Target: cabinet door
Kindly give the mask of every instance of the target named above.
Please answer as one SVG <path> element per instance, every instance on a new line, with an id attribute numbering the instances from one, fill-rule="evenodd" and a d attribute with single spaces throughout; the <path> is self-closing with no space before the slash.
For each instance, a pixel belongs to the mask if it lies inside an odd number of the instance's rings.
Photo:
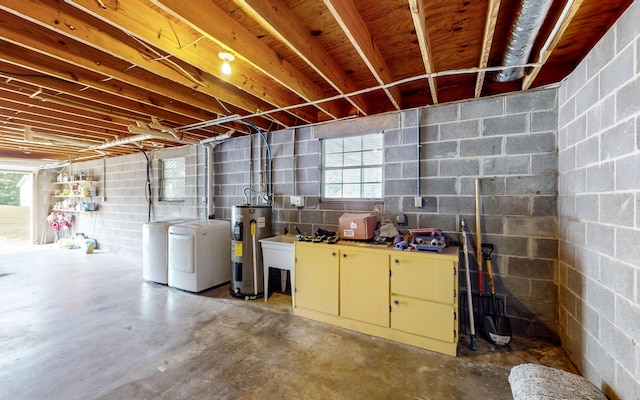
<path id="1" fill-rule="evenodd" d="M 455 335 L 456 309 L 454 306 L 411 298 L 403 296 L 391 295 L 391 327 L 394 329 L 435 339 L 447 342 L 455 342 Z"/>
<path id="2" fill-rule="evenodd" d="M 295 295 L 296 307 L 301 307 L 334 315 L 338 315 L 338 305 L 339 265 L 338 250 L 311 244 L 297 243 L 296 247 L 295 282 Z"/>
<path id="3" fill-rule="evenodd" d="M 412 257 L 410 254 L 391 255 L 391 293 L 450 304 L 455 304 L 455 296 L 454 291 L 456 287 L 456 268 L 455 263 L 447 260 L 435 260 L 422 257 L 418 254 Z"/>
<path id="4" fill-rule="evenodd" d="M 340 316 L 385 327 L 389 327 L 389 260 L 388 255 L 369 251 L 346 249 L 342 248 L 340 256 Z"/>

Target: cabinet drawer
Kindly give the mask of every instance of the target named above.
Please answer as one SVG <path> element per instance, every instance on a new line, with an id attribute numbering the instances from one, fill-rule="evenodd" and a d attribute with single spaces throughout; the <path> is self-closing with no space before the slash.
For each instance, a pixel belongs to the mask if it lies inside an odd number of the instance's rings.
<path id="1" fill-rule="evenodd" d="M 437 303 L 401 296 L 391 295 L 391 328 L 402 331 L 447 342 L 454 342 L 456 339 L 455 328 L 456 330 L 457 308 L 451 305 Z"/>
<path id="2" fill-rule="evenodd" d="M 445 260 L 430 260 L 426 261 L 417 257 L 413 258 L 406 255 L 398 254 L 391 256 L 391 293 L 401 295 L 450 304 L 455 304 L 455 295 L 454 291 L 456 287 L 456 263 Z"/>

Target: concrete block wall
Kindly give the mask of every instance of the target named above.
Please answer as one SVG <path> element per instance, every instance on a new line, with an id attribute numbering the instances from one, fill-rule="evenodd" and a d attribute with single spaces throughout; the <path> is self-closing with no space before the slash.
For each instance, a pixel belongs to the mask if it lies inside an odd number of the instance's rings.
<path id="1" fill-rule="evenodd" d="M 559 266 L 560 332 L 563 346 L 582 373 L 612 399 L 640 399 L 640 240 L 640 26 L 637 22 L 640 17 L 640 4 L 634 2 L 625 13 L 561 86 L 559 90 Z"/>
<path id="2" fill-rule="evenodd" d="M 422 111 L 420 118 L 420 141 L 421 151 L 420 174 L 420 193 L 425 202 L 425 210 L 415 210 L 419 227 L 436 226 L 450 232 L 458 231 L 461 217 L 469 224 L 472 253 L 476 247 L 475 179 L 480 178 L 482 243 L 491 243 L 495 245 L 492 261 L 496 275 L 496 292 L 504 301 L 515 332 L 542 337 L 557 338 L 557 291 L 556 282 L 558 229 L 556 207 L 557 185 L 557 101 L 555 89 L 544 90 L 432 107 Z M 472 287 L 477 290 L 476 280 L 477 262 L 471 254 Z M 411 196 L 401 196 L 398 201 L 405 209 L 413 204 Z M 486 274 L 484 280 L 484 293 L 489 293 Z"/>
<path id="3" fill-rule="evenodd" d="M 96 181 L 97 196 L 92 200 L 98 202 L 98 212 L 90 213 L 73 213 L 74 217 L 73 234 L 82 233 L 97 240 L 99 249 L 142 258 L 142 226 L 149 220 L 153 221 L 180 218 L 206 218 L 207 212 L 206 204 L 202 202 L 206 193 L 204 182 L 206 164 L 205 151 L 202 147 L 185 146 L 148 153 L 151 167 L 150 172 L 153 199 L 150 218 L 146 187 L 147 175 L 147 160 L 142 153 L 91 161 L 73 163 L 64 170 L 77 175 L 81 170 Z M 185 156 L 187 194 L 185 202 L 158 202 L 159 159 Z M 54 186 L 42 183 L 38 188 L 38 199 L 42 199 L 38 209 L 41 214 L 38 219 L 44 220 Z M 39 180 L 43 182 L 55 180 L 55 174 L 48 170 Z M 48 228 L 47 237 L 49 242 L 53 240 L 53 232 Z"/>
<path id="4" fill-rule="evenodd" d="M 557 242 L 556 198 L 557 170 L 556 134 L 557 118 L 556 89 L 525 93 L 406 111 L 381 118 L 333 123 L 335 134 L 363 127 L 370 132 L 385 132 L 384 197 L 383 201 L 320 201 L 320 141 L 317 136 L 318 126 L 266 133 L 272 158 L 272 175 L 267 174 L 268 152 L 259 135 L 238 137 L 219 144 L 214 148 L 213 213 L 216 218 L 231 220 L 232 205 L 263 202 L 256 193 L 266 193 L 268 184 L 272 182 L 275 232 L 294 231 L 295 226 L 308 235 L 320 228 L 337 232 L 339 216 L 346 212 L 371 212 L 383 221 L 401 214 L 408 216 L 406 228 L 440 227 L 457 241 L 461 217 L 465 219 L 475 237 L 475 178 L 481 178 L 483 242 L 493 243 L 498 295 L 504 299 L 516 333 L 555 338 L 557 330 L 557 298 L 556 294 Z M 142 255 L 142 225 L 149 220 L 146 193 L 146 158 L 140 153 L 101 160 L 75 163 L 69 168 L 97 177 L 99 212 L 76 214 L 74 230 L 97 239 L 99 248 L 138 257 Z M 203 147 L 185 146 L 179 148 L 150 152 L 153 199 L 150 221 L 179 218 L 206 218 L 206 156 Z M 187 168 L 187 199 L 183 203 L 158 202 L 158 159 L 185 156 Z M 305 197 L 305 207 L 299 210 L 289 204 L 292 194 Z M 54 189 L 42 187 L 40 195 L 47 197 Z M 422 197 L 422 207 L 415 207 L 415 196 Z M 472 274 L 477 271 L 472 245 Z"/>
<path id="5" fill-rule="evenodd" d="M 556 145 L 557 109 L 556 89 L 539 91 L 406 111 L 398 114 L 397 124 L 376 130 L 385 132 L 384 201 L 320 201 L 320 143 L 312 127 L 268 133 L 273 160 L 274 228 L 277 233 L 292 232 L 296 227 L 306 234 L 311 234 L 320 228 L 337 232 L 339 216 L 346 212 L 372 212 L 381 220 L 394 220 L 399 213 L 407 216 L 408 225 L 400 228 L 440 227 L 457 239 L 461 218 L 465 218 L 475 237 L 475 178 L 481 178 L 483 201 L 483 241 L 495 244 L 493 263 L 496 269 L 498 293 L 504 298 L 516 332 L 557 339 L 557 288 L 555 283 L 557 263 L 557 149 Z M 232 205 L 246 202 L 242 191 L 251 184 L 258 191 L 264 190 L 264 180 L 258 173 L 259 163 L 254 156 L 265 153 L 263 144 L 256 138 L 241 137 L 217 145 L 215 153 L 215 201 L 217 218 L 230 219 Z M 290 205 L 289 198 L 293 194 L 305 196 L 305 208 L 298 209 Z M 375 126 L 359 120 L 353 122 L 375 132 Z M 423 197 L 422 207 L 415 207 L 415 196 Z M 342 121 L 339 126 L 349 132 L 352 128 Z M 254 196 L 250 203 L 259 204 Z M 472 254 L 473 273 L 476 265 Z"/>

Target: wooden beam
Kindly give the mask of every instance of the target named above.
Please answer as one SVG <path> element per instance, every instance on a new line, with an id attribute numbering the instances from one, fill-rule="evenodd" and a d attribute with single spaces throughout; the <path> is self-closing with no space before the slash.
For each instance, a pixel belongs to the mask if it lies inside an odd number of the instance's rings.
<path id="1" fill-rule="evenodd" d="M 128 120 L 112 115 L 100 114 L 94 111 L 79 110 L 68 106 L 59 105 L 55 105 L 37 97 L 31 99 L 30 95 L 36 90 L 27 93 L 24 89 L 16 85 L 2 81 L 0 81 L 0 91 L 3 97 L 0 101 L 6 104 L 14 104 L 13 108 L 17 110 L 35 110 L 44 115 L 62 115 L 73 120 L 85 123 L 91 126 L 100 126 L 109 129 L 117 129 L 128 126 L 132 121 Z"/>
<path id="2" fill-rule="evenodd" d="M 409 5 L 420 49 L 426 74 L 430 74 L 434 72 L 434 68 L 428 32 L 426 25 L 426 18 L 424 10 L 424 0 L 409 0 Z M 437 85 L 434 77 L 429 77 L 428 81 L 433 104 L 438 104 Z"/>
<path id="3" fill-rule="evenodd" d="M 37 149 L 32 150 L 27 153 L 23 150 L 18 147 L 21 147 L 17 144 L 12 146 L 8 145 L 3 145 L 3 147 L 0 151 L 0 157 L 25 159 L 40 160 L 51 159 L 55 159 L 61 161 L 65 161 L 67 158 L 66 154 L 62 154 L 59 152 L 52 151 L 52 148 L 45 148 L 44 151 Z M 28 147 L 28 144 L 25 143 L 20 146 L 24 147 Z"/>
<path id="4" fill-rule="evenodd" d="M 535 67 L 523 78 L 522 89 L 524 90 L 528 90 L 546 62 L 559 43 L 564 33 L 581 6 L 584 0 L 568 0 L 555 26 L 538 56 L 537 62 L 539 65 Z"/>
<path id="5" fill-rule="evenodd" d="M 164 95 L 168 92 L 177 100 L 220 114 L 227 114 L 217 98 L 251 113 L 258 109 L 273 109 L 268 103 L 250 96 L 234 87 L 177 60 L 169 63 L 153 60 L 159 57 L 139 42 L 118 32 L 119 37 L 113 35 L 88 23 L 69 12 L 63 13 L 64 10 L 79 13 L 76 9 L 64 4 L 53 7 L 45 2 L 35 2 L 15 0 L 8 0 L 0 7 L 9 13 L 31 21 L 52 31 L 49 36 L 40 34 L 34 27 L 8 18 L 4 22 L 19 26 L 5 26 L 3 35 L 15 43 L 19 43 L 42 52 L 47 52 L 56 57 L 72 55 L 68 61 L 116 79 L 130 83 Z M 87 48 L 76 42 L 82 43 L 101 53 L 89 56 Z M 284 120 L 282 125 L 293 123 L 293 119 Z"/>
<path id="6" fill-rule="evenodd" d="M 352 0 L 323 0 L 325 4 L 348 38 L 353 46 L 367 66 L 377 82 L 381 85 L 389 84 L 394 81 L 392 74 L 377 46 L 376 46 L 368 29 L 365 23 Z M 400 89 L 396 87 L 391 87 L 384 90 L 392 104 L 397 110 L 401 109 L 402 101 Z"/>
<path id="7" fill-rule="evenodd" d="M 317 101 L 327 97 L 323 90 L 257 38 L 239 23 L 209 0 L 151 0 L 166 12 L 183 22 L 213 42 L 220 48 L 229 49 L 240 59 L 294 93 L 306 101 Z M 319 103 L 315 107 L 333 118 L 340 118 L 345 116 L 333 103 Z M 272 85 L 264 85 L 266 91 L 278 89 Z M 96 4 L 93 0 L 75 0 L 77 2 Z M 290 101 L 279 106 L 289 106 L 297 102 Z M 176 24 L 170 25 L 173 29 Z M 109 2 L 116 4 L 115 0 Z M 153 34 L 158 35 L 160 31 Z"/>
<path id="8" fill-rule="evenodd" d="M 1 123 L 9 122 L 26 126 L 46 128 L 52 131 L 73 133 L 71 132 L 75 132 L 80 135 L 90 137 L 102 137 L 105 135 L 112 135 L 128 134 L 127 126 L 121 126 L 115 129 L 109 129 L 105 127 L 95 127 L 76 120 L 73 118 L 62 117 L 58 114 L 39 110 L 35 110 L 38 112 L 31 112 L 26 110 L 18 109 L 0 100 L 0 117 Z"/>
<path id="9" fill-rule="evenodd" d="M 496 25 L 501 1 L 499 0 L 489 0 L 488 3 L 486 17 L 484 27 L 484 31 L 481 55 L 479 66 L 481 70 L 478 74 L 476 80 L 475 93 L 475 97 L 478 98 L 481 96 L 482 88 L 484 83 L 485 73 L 483 69 L 487 67 Z"/>
<path id="10" fill-rule="evenodd" d="M 54 69 L 41 67 L 35 64 L 30 64 L 25 60 L 3 53 L 7 46 L 2 45 L 0 49 L 0 60 L 25 69 L 20 75 L 37 75 L 35 76 L 22 76 L 1 72 L 0 76 L 19 82 L 23 82 L 50 91 L 46 94 L 37 94 L 38 98 L 49 99 L 67 104 L 76 104 L 75 108 L 84 109 L 102 110 L 105 115 L 114 114 L 121 118 L 129 118 L 133 121 L 148 119 L 153 116 L 166 121 L 172 121 L 179 125 L 186 125 L 211 118 L 193 118 L 152 105 L 120 96 L 110 91 L 91 90 L 89 86 L 84 85 L 82 78 L 76 80 L 63 72 L 57 71 L 53 75 Z M 20 49 L 13 48 L 13 52 L 26 53 Z"/>
<path id="11" fill-rule="evenodd" d="M 15 65 L 25 67 L 42 75 L 77 84 L 76 92 L 82 88 L 82 96 L 92 89 L 146 105 L 148 109 L 149 116 L 154 115 L 153 110 L 164 110 L 198 120 L 206 120 L 216 118 L 215 114 L 181 103 L 173 102 L 171 98 L 143 91 L 126 83 L 114 80 L 102 81 L 103 76 L 95 74 L 41 54 L 30 51 L 7 42 L 2 42 L 0 49 L 0 60 Z"/>
<path id="12" fill-rule="evenodd" d="M 257 74 L 255 70 L 238 63 L 234 67 L 234 74 L 227 76 L 221 73 L 221 61 L 218 57 L 220 46 L 207 40 L 201 41 L 203 35 L 170 17 L 147 1 L 130 0 L 125 3 L 114 0 L 101 0 L 100 4 L 94 1 L 76 0 L 64 0 L 69 4 L 89 15 L 98 19 L 127 34 L 153 46 L 178 60 L 192 66 L 207 86 L 230 86 L 256 98 L 264 103 L 249 107 L 248 112 L 253 113 L 257 110 L 268 110 L 297 102 L 300 98 L 290 91 Z M 314 122 L 318 118 L 315 114 L 296 109 L 288 112 L 296 118 L 306 122 Z M 236 104 L 233 99 L 221 94 L 217 98 L 230 104 Z M 239 103 L 238 108 L 247 109 Z M 289 124 L 284 120 L 281 124 Z M 269 103 L 272 107 L 264 106 Z M 254 102 L 257 100 L 244 100 Z"/>
<path id="13" fill-rule="evenodd" d="M 123 68 L 116 68 L 113 61 L 106 55 L 88 54 L 91 50 L 53 32 L 44 33 L 39 30 L 17 22 L 24 22 L 24 20 L 14 18 L 3 21 L 0 25 L 0 39 L 4 40 L 15 45 L 70 64 L 77 67 L 102 75 L 103 79 L 115 79 L 144 90 L 163 96 L 169 91 L 175 100 L 195 106 L 213 113 L 223 113 L 224 111 L 218 104 L 212 103 L 210 97 L 181 86 L 157 76 L 152 76 L 139 69 L 134 68 L 127 72 L 123 72 Z M 183 76 L 181 79 L 186 80 Z"/>
<path id="14" fill-rule="evenodd" d="M 269 31 L 272 35 L 285 44 L 296 54 L 310 66 L 337 91 L 342 94 L 354 92 L 360 89 L 321 45 L 317 39 L 313 37 L 307 28 L 299 22 L 296 16 L 282 0 L 234 0 L 263 27 Z M 346 99 L 361 113 L 367 116 L 370 112 L 370 107 L 362 96 L 353 96 Z"/>
<path id="15" fill-rule="evenodd" d="M 113 135 L 107 139 L 101 136 L 95 136 L 78 131 L 73 134 L 70 131 L 59 129 L 55 126 L 51 125 L 34 123 L 25 123 L 22 121 L 17 120 L 13 122 L 0 125 L 0 130 L 12 128 L 23 129 L 27 126 L 31 127 L 34 136 L 41 134 L 46 135 L 59 136 L 61 144 L 66 139 L 68 144 L 73 140 L 87 142 L 87 145 L 99 145 L 105 142 L 105 140 L 112 140 L 117 136 Z M 11 130 L 20 138 L 24 137 L 23 131 L 20 132 Z M 2 113 L 0 109 L 0 117 L 2 117 Z M 122 136 L 129 134 L 125 133 Z"/>

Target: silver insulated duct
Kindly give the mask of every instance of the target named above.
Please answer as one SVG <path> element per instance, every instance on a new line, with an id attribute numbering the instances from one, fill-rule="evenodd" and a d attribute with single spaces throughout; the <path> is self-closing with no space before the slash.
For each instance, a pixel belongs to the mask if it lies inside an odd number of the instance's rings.
<path id="1" fill-rule="evenodd" d="M 506 66 L 517 65 L 522 65 L 528 63 L 529 57 L 535 40 L 551 6 L 553 0 L 521 0 L 510 32 L 502 65 Z M 521 79 L 524 75 L 524 67 L 505 68 L 496 74 L 494 80 L 500 82 L 506 82 Z"/>

